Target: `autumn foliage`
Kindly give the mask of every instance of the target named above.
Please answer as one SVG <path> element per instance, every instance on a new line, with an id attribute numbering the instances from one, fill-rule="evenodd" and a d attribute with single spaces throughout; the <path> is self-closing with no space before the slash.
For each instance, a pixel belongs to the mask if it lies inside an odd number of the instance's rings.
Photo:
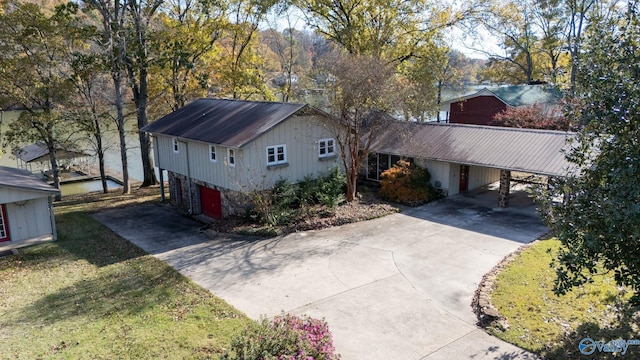
<path id="1" fill-rule="evenodd" d="M 430 183 L 431 176 L 428 170 L 419 167 L 407 161 L 400 160 L 393 166 L 381 174 L 381 182 L 380 195 L 383 199 L 408 205 L 415 206 L 433 201 L 441 196 Z"/>
<path id="2" fill-rule="evenodd" d="M 495 115 L 490 124 L 496 126 L 522 128 L 556 130 L 560 130 L 567 131 L 572 129 L 571 125 L 568 119 L 557 109 L 550 107 L 546 107 L 539 103 L 535 103 L 537 104 L 515 107 L 509 107 L 505 110 Z"/>

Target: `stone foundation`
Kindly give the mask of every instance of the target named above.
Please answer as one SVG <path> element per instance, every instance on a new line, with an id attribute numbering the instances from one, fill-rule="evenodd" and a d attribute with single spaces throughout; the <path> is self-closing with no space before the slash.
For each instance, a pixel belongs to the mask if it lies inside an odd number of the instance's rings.
<path id="1" fill-rule="evenodd" d="M 500 183 L 498 203 L 498 207 L 505 208 L 509 206 L 510 185 L 511 177 L 511 171 L 505 170 L 500 170 Z"/>
<path id="2" fill-rule="evenodd" d="M 169 192 L 170 196 L 169 202 L 173 205 L 181 209 L 191 215 L 197 215 L 202 213 L 200 193 L 200 187 L 205 187 L 219 191 L 221 195 L 222 211 L 222 218 L 237 215 L 242 216 L 245 214 L 250 203 L 249 195 L 224 188 L 193 179 L 189 180 L 186 176 L 168 171 Z"/>

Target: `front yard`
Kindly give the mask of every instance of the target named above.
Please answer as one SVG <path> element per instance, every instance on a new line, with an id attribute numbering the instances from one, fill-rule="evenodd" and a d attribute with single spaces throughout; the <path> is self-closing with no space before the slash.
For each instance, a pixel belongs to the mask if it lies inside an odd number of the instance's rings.
<path id="1" fill-rule="evenodd" d="M 496 323 L 489 328 L 490 332 L 501 339 L 542 355 L 549 359 L 576 359 L 584 357 L 578 349 L 580 341 L 584 338 L 607 342 L 618 339 L 629 340 L 640 339 L 640 309 L 631 307 L 625 301 L 631 296 L 622 288 L 618 288 L 613 279 L 613 274 L 597 277 L 593 283 L 576 289 L 564 296 L 558 297 L 552 292 L 556 272 L 549 265 L 555 253 L 561 245 L 556 238 L 537 242 L 525 250 L 498 275 L 491 298 L 492 303 L 506 319 L 506 328 Z M 630 345 L 623 357 L 630 359 L 640 359 L 640 346 Z M 589 359 L 612 358 L 610 353 L 600 352 L 596 349 Z"/>
<path id="2" fill-rule="evenodd" d="M 21 359 L 63 358 L 80 359 L 159 359 L 163 358 L 196 359 L 216 358 L 230 343 L 230 339 L 250 322 L 248 318 L 226 303 L 120 237 L 91 218 L 87 213 L 100 208 L 124 205 L 129 202 L 157 201 L 158 188 L 149 191 L 130 196 L 112 194 L 96 196 L 87 202 L 81 197 L 56 204 L 56 213 L 59 241 L 21 250 L 19 254 L 0 259 L 0 336 L 3 346 L 3 357 Z"/>

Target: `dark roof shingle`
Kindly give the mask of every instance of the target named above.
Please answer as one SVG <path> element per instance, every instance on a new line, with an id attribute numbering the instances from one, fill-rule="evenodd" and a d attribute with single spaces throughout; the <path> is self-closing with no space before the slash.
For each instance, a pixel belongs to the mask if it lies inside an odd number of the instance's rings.
<path id="1" fill-rule="evenodd" d="M 217 99 L 203 99 L 196 100 L 142 128 L 141 131 L 160 134 L 193 140 L 239 148 L 244 146 L 272 128 L 296 113 L 307 105 L 303 104 L 298 104 Z"/>

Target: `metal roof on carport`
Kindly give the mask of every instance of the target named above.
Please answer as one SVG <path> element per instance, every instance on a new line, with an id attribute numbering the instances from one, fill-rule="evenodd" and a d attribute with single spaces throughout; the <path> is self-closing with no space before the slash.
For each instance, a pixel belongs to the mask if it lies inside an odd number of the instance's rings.
<path id="1" fill-rule="evenodd" d="M 550 176 L 565 176 L 570 167 L 564 156 L 563 149 L 568 149 L 567 139 L 573 136 L 572 133 L 557 131 L 454 124 L 401 122 L 394 122 L 377 135 L 370 147 L 371 152 L 385 153 L 447 162 L 525 172 Z"/>

